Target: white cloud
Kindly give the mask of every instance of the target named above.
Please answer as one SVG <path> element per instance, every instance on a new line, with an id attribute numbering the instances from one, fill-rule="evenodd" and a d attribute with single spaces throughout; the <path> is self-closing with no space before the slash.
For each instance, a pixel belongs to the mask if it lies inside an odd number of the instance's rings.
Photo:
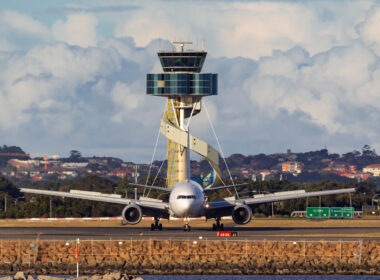
<path id="1" fill-rule="evenodd" d="M 129 118 L 133 113 L 139 109 L 141 110 L 142 104 L 144 97 L 141 93 L 134 93 L 127 84 L 123 83 L 117 82 L 113 88 L 110 94 L 111 98 L 118 110 L 116 114 L 112 116 L 112 120 L 120 123 L 124 120 Z"/>
<path id="2" fill-rule="evenodd" d="M 32 18 L 31 16 L 14 11 L 8 10 L 2 12 L 1 16 L 3 24 L 12 29 L 22 33 L 25 33 L 37 36 L 48 37 L 50 33 L 48 28 L 40 22 Z"/>
<path id="3" fill-rule="evenodd" d="M 209 55 L 205 63 L 204 72 L 219 73 L 219 96 L 207 98 L 208 109 L 226 155 L 238 152 L 247 154 L 281 152 L 288 148 L 301 151 L 321 148 L 326 145 L 334 151 L 343 152 L 369 144 L 380 150 L 378 124 L 380 120 L 380 68 L 378 46 L 380 42 L 377 32 L 378 7 L 370 9 L 368 2 L 354 2 L 344 7 L 338 3 L 293 2 L 216 2 L 198 1 L 196 6 L 184 2 L 172 2 L 150 1 L 140 9 L 109 14 L 69 14 L 66 19 L 56 21 L 51 28 L 56 42 L 43 40 L 25 52 L 0 53 L 0 132 L 8 144 L 15 143 L 34 151 L 47 147 L 58 150 L 51 152 L 63 154 L 62 149 L 77 148 L 85 154 L 114 155 L 129 160 L 146 161 L 150 160 L 161 113 L 165 103 L 165 98 L 145 96 L 146 72 L 162 72 L 156 52 L 160 48 L 156 37 L 188 39 L 195 35 L 205 39 Z M 204 111 L 192 119 L 193 134 L 216 145 Z M 108 23 L 115 23 L 115 33 L 121 38 L 99 39 L 96 27 L 104 23 L 105 15 Z M 48 31 L 36 21 L 25 32 L 39 38 Z M 7 32 L 3 49 L 14 47 L 11 37 Z M 7 30 L 23 30 L 8 18 Z M 166 148 L 164 139 L 160 145 L 161 152 Z"/>
<path id="4" fill-rule="evenodd" d="M 142 145 L 141 139 L 146 138 L 159 125 L 160 112 L 165 101 L 145 96 L 145 75 L 148 65 L 141 66 L 132 60 L 133 56 L 137 54 L 145 58 L 151 54 L 145 50 L 136 48 L 132 41 L 120 40 L 125 48 L 130 48 L 132 53 L 127 57 L 123 57 L 112 45 L 105 42 L 102 47 L 81 48 L 60 43 L 38 46 L 25 53 L 1 54 L 0 59 L 0 132 L 8 136 L 2 140 L 16 144 L 18 139 L 28 139 L 28 143 L 19 144 L 25 147 L 32 146 L 33 151 L 44 148 L 47 144 L 53 150 L 52 144 L 56 149 L 55 153 L 63 154 L 62 149 L 70 150 L 73 146 L 85 152 L 96 151 L 100 154 L 111 146 L 115 154 L 118 149 L 124 150 L 125 145 L 140 147 L 134 151 L 145 149 L 151 151 L 146 145 L 149 141 Z M 127 137 L 131 130 L 136 137 Z M 116 130 L 121 132 L 115 136 Z"/>
<path id="5" fill-rule="evenodd" d="M 93 15 L 84 13 L 77 13 L 75 14 L 67 14 L 67 21 L 57 20 L 52 27 L 52 33 L 55 40 L 65 42 L 71 45 L 77 45 L 83 47 L 95 46 L 97 44 L 97 40 L 96 27 L 98 22 L 97 18 Z"/>
<path id="6" fill-rule="evenodd" d="M 94 82 L 98 76 L 108 75 L 112 72 L 120 69 L 120 58 L 111 50 L 108 52 L 92 49 L 87 50 L 71 48 L 66 45 L 58 44 L 34 48 L 24 55 L 9 56 L 0 66 L 0 82 L 3 102 L 0 104 L 2 112 L 10 112 L 0 119 L 0 128 L 13 128 L 18 127 L 34 118 L 39 118 L 39 114 L 45 114 L 45 111 L 51 109 L 63 109 L 68 100 L 78 98 L 76 95 L 78 89 L 88 83 Z"/>
<path id="7" fill-rule="evenodd" d="M 137 45 L 143 46 L 155 38 L 191 40 L 196 41 L 205 40 L 207 49 L 215 56 L 242 56 L 256 59 L 264 55 L 270 55 L 273 49 L 278 49 L 284 51 L 295 46 L 301 46 L 305 48 L 312 54 L 327 50 L 336 45 L 345 44 L 358 37 L 354 26 L 361 21 L 371 3 L 364 1 L 353 2 L 343 9 L 341 3 L 321 2 L 316 3 L 308 2 L 276 2 L 260 1 L 256 2 L 236 1 L 232 2 L 198 1 L 194 4 L 182 1 L 168 3 L 164 1 L 149 1 L 142 8 L 131 13 L 126 13 L 125 17 L 114 19 L 115 25 L 115 37 L 132 36 L 136 41 Z"/>
<path id="8" fill-rule="evenodd" d="M 358 33 L 360 34 L 362 40 L 367 44 L 375 51 L 377 55 L 380 55 L 380 33 L 379 29 L 380 21 L 380 6 L 377 5 L 371 8 L 366 18 L 362 23 L 357 26 Z"/>

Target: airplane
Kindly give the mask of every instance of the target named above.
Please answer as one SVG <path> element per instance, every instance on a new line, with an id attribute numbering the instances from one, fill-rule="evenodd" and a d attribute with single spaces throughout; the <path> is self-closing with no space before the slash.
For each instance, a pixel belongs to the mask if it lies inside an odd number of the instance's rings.
<path id="1" fill-rule="evenodd" d="M 247 198 L 239 198 L 236 189 L 239 185 L 230 185 L 204 188 L 196 182 L 190 179 L 190 162 L 189 149 L 187 149 L 187 159 L 186 178 L 171 188 L 130 183 L 134 186 L 154 189 L 170 193 L 168 202 L 143 196 L 135 199 L 127 198 L 123 198 L 119 195 L 85 191 L 72 190 L 68 192 L 41 190 L 37 189 L 21 188 L 20 191 L 26 193 L 81 199 L 126 205 L 122 211 L 122 218 L 126 224 L 134 225 L 139 223 L 144 216 L 150 217 L 154 217 L 154 223 L 151 224 L 151 230 L 162 230 L 162 224 L 159 222 L 161 218 L 168 219 L 172 217 L 177 218 L 184 218 L 185 223 L 184 227 L 184 231 L 190 231 L 191 227 L 189 223 L 190 218 L 206 217 L 206 219 L 215 219 L 216 223 L 213 224 L 213 230 L 223 230 L 225 226 L 221 222 L 221 218 L 227 216 L 231 216 L 234 223 L 238 225 L 243 225 L 249 223 L 252 218 L 252 211 L 251 207 L 256 204 L 276 202 L 286 200 L 302 198 L 355 192 L 355 188 L 308 192 L 304 190 L 281 192 L 270 194 L 262 194 Z M 225 188 L 235 188 L 236 193 L 236 197 L 231 197 L 220 200 L 208 202 L 206 198 L 206 193 Z M 187 131 L 188 135 L 188 145 L 189 143 L 189 131 Z"/>

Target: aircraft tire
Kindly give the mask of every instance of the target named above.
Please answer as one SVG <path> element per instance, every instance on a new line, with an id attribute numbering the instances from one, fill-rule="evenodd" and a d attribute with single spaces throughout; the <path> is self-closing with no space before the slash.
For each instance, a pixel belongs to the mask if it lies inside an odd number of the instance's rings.
<path id="1" fill-rule="evenodd" d="M 154 231 L 155 229 L 155 225 L 153 224 L 151 224 L 151 231 Z"/>
<path id="2" fill-rule="evenodd" d="M 220 226 L 220 228 L 223 232 L 224 228 L 224 226 L 223 222 Z"/>
<path id="3" fill-rule="evenodd" d="M 159 231 L 162 231 L 162 224 L 159 224 L 158 227 Z"/>
<path id="4" fill-rule="evenodd" d="M 212 230 L 215 231 L 216 231 L 216 224 L 213 224 L 213 226 Z"/>

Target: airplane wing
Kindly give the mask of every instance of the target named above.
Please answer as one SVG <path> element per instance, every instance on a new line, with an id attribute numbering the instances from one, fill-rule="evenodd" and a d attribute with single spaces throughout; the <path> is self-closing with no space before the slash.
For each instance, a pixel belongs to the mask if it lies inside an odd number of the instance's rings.
<path id="1" fill-rule="evenodd" d="M 348 188 L 346 189 L 342 189 L 321 191 L 309 192 L 305 192 L 305 190 L 292 191 L 280 192 L 269 194 L 256 195 L 252 198 L 238 199 L 239 200 L 229 198 L 213 201 L 208 203 L 206 215 L 208 218 L 217 217 L 227 216 L 231 215 L 233 208 L 237 205 L 244 204 L 250 206 L 257 204 L 281 201 L 308 197 L 323 196 L 328 195 L 341 194 L 355 192 L 355 188 Z"/>
<path id="2" fill-rule="evenodd" d="M 229 185 L 215 187 L 207 188 L 204 189 L 204 192 L 207 192 L 215 190 L 223 189 L 227 188 L 236 187 L 247 185 L 249 184 L 246 183 L 241 184 Z"/>
<path id="3" fill-rule="evenodd" d="M 146 216 L 150 215 L 154 212 L 159 213 L 164 216 L 168 216 L 168 203 L 160 200 L 148 198 L 141 198 L 136 200 L 128 198 L 123 198 L 119 195 L 111 194 L 105 194 L 98 192 L 71 190 L 70 192 L 54 191 L 36 189 L 22 188 L 19 190 L 24 193 L 28 193 L 35 194 L 52 196 L 73 198 L 94 201 L 111 203 L 124 205 L 135 204 L 141 207 L 143 212 Z"/>
<path id="4" fill-rule="evenodd" d="M 134 183 L 130 183 L 128 184 L 134 186 L 138 187 L 149 188 L 153 189 L 158 190 L 169 192 L 173 191 L 172 190 L 172 188 L 167 188 L 155 186 L 147 185 L 140 184 Z"/>

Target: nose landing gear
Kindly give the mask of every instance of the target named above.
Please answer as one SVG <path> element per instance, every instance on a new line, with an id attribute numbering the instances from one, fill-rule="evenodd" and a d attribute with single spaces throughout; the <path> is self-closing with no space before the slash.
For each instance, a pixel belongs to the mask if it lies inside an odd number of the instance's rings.
<path id="1" fill-rule="evenodd" d="M 159 223 L 159 219 L 160 218 L 156 217 L 154 218 L 155 222 L 151 224 L 151 231 L 155 231 L 153 230 L 158 229 L 160 231 L 162 231 L 162 225 L 163 224 Z"/>
<path id="2" fill-rule="evenodd" d="M 184 231 L 189 231 L 187 232 L 191 231 L 191 226 L 189 224 L 189 220 L 190 219 L 186 218 L 185 219 Z"/>
<path id="3" fill-rule="evenodd" d="M 224 230 L 224 224 L 222 223 L 220 223 L 221 218 L 220 217 L 216 217 L 218 218 L 215 218 L 216 222 L 216 224 L 213 224 L 213 231 L 220 230 Z"/>
<path id="4" fill-rule="evenodd" d="M 184 231 L 191 231 L 191 227 L 187 222 L 184 226 Z"/>

